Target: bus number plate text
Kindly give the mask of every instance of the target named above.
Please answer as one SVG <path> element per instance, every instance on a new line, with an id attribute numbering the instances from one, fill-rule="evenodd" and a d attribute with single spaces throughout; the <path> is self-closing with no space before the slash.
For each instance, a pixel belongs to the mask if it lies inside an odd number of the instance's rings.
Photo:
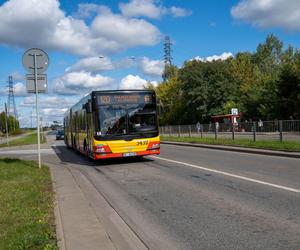
<path id="1" fill-rule="evenodd" d="M 142 141 L 138 141 L 137 143 L 137 146 L 141 146 L 148 145 L 148 141 L 146 140 Z"/>

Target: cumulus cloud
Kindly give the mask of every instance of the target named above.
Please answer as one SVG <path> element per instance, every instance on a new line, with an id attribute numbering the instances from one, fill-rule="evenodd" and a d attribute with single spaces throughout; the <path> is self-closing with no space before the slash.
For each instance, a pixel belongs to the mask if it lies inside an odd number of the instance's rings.
<path id="1" fill-rule="evenodd" d="M 74 98 L 70 98 L 59 96 L 40 96 L 40 100 L 39 107 L 42 109 L 48 108 L 65 109 L 70 107 L 75 104 L 76 100 L 72 99 Z M 33 95 L 25 98 L 24 99 L 19 106 L 22 107 L 35 107 L 35 96 Z"/>
<path id="2" fill-rule="evenodd" d="M 90 57 L 84 58 L 80 60 L 66 69 L 66 72 L 75 72 L 84 71 L 94 73 L 127 68 L 141 68 L 144 74 L 151 76 L 158 77 L 156 76 L 161 76 L 164 68 L 164 62 L 160 60 L 152 60 L 146 57 L 139 58 L 135 58 L 134 56 L 130 57 L 126 57 L 116 61 L 112 61 L 107 57 L 101 56 L 99 57 Z"/>
<path id="3" fill-rule="evenodd" d="M 182 17 L 191 15 L 192 13 L 191 11 L 186 9 L 174 6 L 173 6 L 169 8 L 166 7 L 161 4 L 157 4 L 158 1 L 152 0 L 131 0 L 130 2 L 126 3 L 121 3 L 120 2 L 119 7 L 123 15 L 129 17 L 140 17 L 142 16 L 155 19 L 158 19 L 162 16 L 166 14 L 172 15 L 174 17 Z"/>
<path id="4" fill-rule="evenodd" d="M 111 88 L 111 85 L 115 82 L 112 78 L 100 75 L 101 74 L 95 74 L 95 75 L 90 72 L 80 71 L 82 72 L 68 72 L 62 76 L 58 78 L 53 81 L 53 88 L 55 93 L 65 95 L 77 95 L 81 94 L 81 95 L 93 90 L 99 90 Z"/>
<path id="5" fill-rule="evenodd" d="M 12 76 L 13 80 L 17 81 L 21 81 L 25 79 L 25 75 L 22 74 L 18 71 L 16 71 L 11 74 L 10 75 Z"/>
<path id="6" fill-rule="evenodd" d="M 231 15 L 236 19 L 245 21 L 254 25 L 261 28 L 273 27 L 277 27 L 289 30 L 300 31 L 300 0 L 242 0 L 235 6 L 231 10 Z"/>
<path id="7" fill-rule="evenodd" d="M 14 89 L 14 96 L 19 97 L 23 97 L 28 95 L 27 92 L 26 87 L 23 83 L 19 82 L 17 82 L 17 83 L 13 85 Z M 5 96 L 9 95 L 8 94 L 8 87 L 4 87 L 6 88 L 0 88 L 0 95 Z"/>
<path id="8" fill-rule="evenodd" d="M 119 7 L 123 15 L 130 17 L 137 16 L 145 16 L 151 18 L 157 19 L 158 17 L 159 19 L 162 14 L 162 7 L 160 6 L 156 6 L 153 2 L 153 0 L 133 0 L 128 3 L 121 3 L 120 2 Z"/>
<path id="9" fill-rule="evenodd" d="M 51 124 L 55 120 L 62 122 L 64 114 L 68 108 L 75 104 L 78 100 L 78 98 L 65 97 L 54 95 L 51 96 L 47 95 L 39 95 L 40 103 L 39 101 L 40 115 L 42 119 L 44 125 Z M 31 108 L 35 107 L 35 96 L 31 95 L 23 99 L 23 100 L 18 106 L 22 108 L 20 113 L 19 120 L 22 127 L 32 127 L 30 126 L 36 127 L 36 115 L 35 110 L 28 112 L 29 109 L 23 109 L 26 108 Z M 32 119 L 32 124 L 30 123 Z"/>
<path id="10" fill-rule="evenodd" d="M 160 60 L 150 60 L 149 58 L 145 57 L 144 56 L 141 62 L 141 66 L 143 71 L 146 75 L 153 76 L 162 76 L 162 75 L 164 68 L 164 62 Z"/>
<path id="11" fill-rule="evenodd" d="M 18 96 L 23 97 L 28 95 L 27 92 L 26 87 L 23 83 L 19 82 L 15 84 L 14 87 L 14 95 L 18 97 Z"/>
<path id="12" fill-rule="evenodd" d="M 175 17 L 181 17 L 190 16 L 192 13 L 192 11 L 186 9 L 173 6 L 169 9 L 169 12 Z"/>
<path id="13" fill-rule="evenodd" d="M 141 78 L 140 76 L 136 75 L 135 76 L 130 74 L 131 75 L 128 75 L 122 79 L 120 84 L 119 88 L 124 90 L 129 89 L 144 89 L 147 84 L 150 83 L 154 85 L 155 86 L 157 86 L 158 83 L 155 81 L 150 81 L 152 82 L 146 81 L 147 80 Z"/>
<path id="14" fill-rule="evenodd" d="M 109 48 L 116 49 L 123 49 L 133 47 L 140 45 L 152 45 L 158 43 L 160 39 L 160 34 L 156 27 L 151 24 L 143 19 L 129 18 L 111 13 L 105 13 L 107 14 L 98 15 L 94 20 L 92 24 L 92 30 L 93 36 L 103 38 L 99 46 L 106 46 L 109 50 Z"/>
<path id="15" fill-rule="evenodd" d="M 70 67 L 66 69 L 67 72 L 74 71 L 82 71 L 93 72 L 91 73 L 106 71 L 114 69 L 114 66 L 110 59 L 106 57 L 101 57 L 90 57 L 84 58 L 80 60 L 76 63 Z"/>
<path id="16" fill-rule="evenodd" d="M 210 62 L 220 60 L 225 60 L 231 57 L 233 57 L 233 54 L 230 52 L 225 52 L 220 55 L 216 55 L 210 56 L 203 58 L 205 57 L 200 57 L 198 56 L 192 59 L 192 60 L 196 60 L 204 62 Z"/>
<path id="17" fill-rule="evenodd" d="M 135 46 L 143 46 L 154 45 L 160 41 L 161 35 L 158 29 L 153 25 L 145 20 L 127 17 L 112 13 L 109 8 L 97 5 L 97 13 L 89 25 L 82 19 L 66 15 L 60 8 L 60 4 L 58 0 L 45 0 L 41 1 L 33 0 L 8 0 L 0 6 L 0 43 L 23 48 L 34 47 L 40 47 L 47 50 L 56 50 L 83 56 L 88 56 L 119 52 Z M 85 11 L 87 16 L 95 5 L 82 7 Z"/>
<path id="18" fill-rule="evenodd" d="M 67 110 L 67 108 L 60 109 L 48 108 L 44 108 L 46 109 L 42 109 L 42 115 L 46 116 L 57 117 L 62 117 Z"/>
<path id="19" fill-rule="evenodd" d="M 103 6 L 91 3 L 83 3 L 78 5 L 78 9 L 76 13 L 75 12 L 75 17 L 78 18 L 88 18 L 92 16 L 93 14 L 97 14 L 99 13 L 105 9 L 105 6 Z"/>

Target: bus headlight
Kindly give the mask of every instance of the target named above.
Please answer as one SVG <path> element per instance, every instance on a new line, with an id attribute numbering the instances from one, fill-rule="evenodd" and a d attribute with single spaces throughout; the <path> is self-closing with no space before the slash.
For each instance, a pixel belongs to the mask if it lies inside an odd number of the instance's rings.
<path id="1" fill-rule="evenodd" d="M 148 150 L 155 150 L 160 149 L 160 142 L 150 142 L 148 148 Z"/>
<path id="2" fill-rule="evenodd" d="M 108 145 L 102 145 L 100 146 L 94 146 L 94 152 L 96 153 L 103 154 L 112 153 Z"/>

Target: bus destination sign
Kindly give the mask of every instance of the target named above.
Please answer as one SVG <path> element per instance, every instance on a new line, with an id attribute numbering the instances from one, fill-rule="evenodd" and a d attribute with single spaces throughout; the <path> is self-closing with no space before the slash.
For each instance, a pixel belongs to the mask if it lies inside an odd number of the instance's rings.
<path id="1" fill-rule="evenodd" d="M 149 104 L 154 102 L 154 100 L 153 95 L 149 94 L 144 94 L 146 95 L 102 95 L 98 96 L 98 101 L 100 105 L 117 104 L 131 104 L 142 103 Z"/>

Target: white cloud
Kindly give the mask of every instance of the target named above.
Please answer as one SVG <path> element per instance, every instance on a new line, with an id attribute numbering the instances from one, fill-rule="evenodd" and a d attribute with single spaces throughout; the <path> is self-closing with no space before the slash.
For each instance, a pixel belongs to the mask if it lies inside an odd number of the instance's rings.
<path id="1" fill-rule="evenodd" d="M 131 75 L 128 75 L 121 80 L 121 85 L 120 83 L 119 89 L 124 89 L 122 90 L 131 89 L 144 89 L 147 84 L 150 83 L 157 87 L 158 83 L 157 81 L 146 81 L 146 80 L 141 78 L 140 76 L 136 75 L 135 76 L 130 74 Z"/>
<path id="2" fill-rule="evenodd" d="M 145 16 L 151 18 L 157 19 L 158 17 L 159 19 L 162 14 L 162 7 L 160 6 L 156 6 L 153 2 L 153 0 L 132 0 L 131 2 L 127 3 L 121 3 L 120 2 L 119 7 L 123 15 L 128 17 Z"/>
<path id="3" fill-rule="evenodd" d="M 103 11 L 104 6 L 100 6 L 96 4 L 90 3 L 83 3 L 78 5 L 78 9 L 76 13 L 75 12 L 75 17 L 78 18 L 87 18 L 91 17 L 93 14 L 97 14 L 102 11 Z"/>
<path id="4" fill-rule="evenodd" d="M 67 110 L 67 108 L 58 109 L 48 108 L 44 108 L 46 109 L 42 109 L 42 115 L 46 116 L 55 117 L 63 117 L 64 114 Z"/>
<path id="5" fill-rule="evenodd" d="M 127 48 L 143 45 L 152 45 L 158 43 L 160 40 L 160 33 L 157 28 L 148 22 L 144 20 L 140 19 L 123 17 L 123 16 L 110 13 L 106 13 L 105 15 L 98 15 L 94 20 L 92 24 L 92 32 L 93 36 L 102 38 L 99 41 L 101 46 L 107 47 L 107 50 L 123 50 Z"/>
<path id="6" fill-rule="evenodd" d="M 300 31 L 300 0 L 242 0 L 235 6 L 231 10 L 231 14 L 235 19 L 243 20 L 256 26 L 262 28 L 273 27 L 277 27 L 282 28 L 287 30 L 291 30 Z"/>
<path id="7" fill-rule="evenodd" d="M 18 96 L 23 97 L 28 95 L 27 92 L 26 87 L 23 83 L 19 82 L 15 84 L 14 85 L 14 95 L 18 97 Z"/>
<path id="8" fill-rule="evenodd" d="M 173 6 L 169 9 L 169 12 L 175 17 L 182 17 L 189 16 L 193 13 L 191 11 L 186 9 Z"/>
<path id="9" fill-rule="evenodd" d="M 152 76 L 162 76 L 162 75 L 164 68 L 164 62 L 160 60 L 150 60 L 149 58 L 145 57 L 142 59 L 141 66 L 142 68 L 144 73 L 147 75 Z"/>
<path id="10" fill-rule="evenodd" d="M 119 7 L 123 15 L 129 17 L 140 17 L 142 16 L 155 19 L 158 19 L 167 14 L 171 15 L 174 17 L 182 17 L 191 15 L 192 13 L 191 11 L 183 8 L 173 6 L 169 8 L 166 7 L 161 4 L 160 1 L 150 0 L 132 0 L 127 3 L 121 3 L 120 2 Z M 156 4 L 159 3 L 158 5 Z"/>
<path id="11" fill-rule="evenodd" d="M 14 81 L 21 81 L 25 79 L 25 75 L 22 74 L 18 71 L 16 71 L 11 74 L 11 75 Z"/>
<path id="12" fill-rule="evenodd" d="M 14 89 L 14 96 L 17 97 L 23 97 L 28 95 L 27 92 L 26 87 L 23 83 L 19 82 L 18 82 L 13 85 Z M 6 88 L 0 88 L 0 95 L 4 96 L 8 96 L 8 87 L 4 87 Z"/>
<path id="13" fill-rule="evenodd" d="M 103 54 L 119 52 L 135 46 L 143 46 L 154 45 L 160 41 L 161 35 L 158 29 L 153 25 L 145 20 L 125 17 L 120 15 L 113 14 L 109 8 L 97 5 L 96 17 L 91 21 L 89 25 L 83 20 L 71 16 L 67 16 L 60 8 L 60 4 L 58 0 L 45 0 L 41 1 L 35 0 L 8 0 L 0 6 L 0 43 L 23 48 L 34 47 L 40 47 L 47 50 L 56 50 L 83 56 L 91 56 Z M 94 5 L 84 8 L 88 15 Z"/>
<path id="14" fill-rule="evenodd" d="M 68 108 L 75 104 L 76 100 L 73 100 L 75 99 L 69 97 L 55 96 L 46 96 L 40 95 L 39 99 L 40 99 L 39 103 L 39 107 L 42 109 L 49 108 L 56 108 L 63 109 Z M 35 96 L 33 95 L 25 98 L 24 99 L 19 106 L 22 107 L 35 107 Z"/>
<path id="15" fill-rule="evenodd" d="M 80 60 L 76 63 L 70 67 L 66 69 L 67 72 L 74 71 L 82 71 L 93 72 L 91 73 L 106 71 L 114 69 L 114 66 L 109 58 L 105 57 L 88 57 Z"/>
<path id="16" fill-rule="evenodd" d="M 230 52 L 225 52 L 220 55 L 216 55 L 205 57 L 205 58 L 197 56 L 191 60 L 195 60 L 205 62 L 210 62 L 220 60 L 225 60 L 231 57 L 233 57 L 233 54 Z"/>
<path id="17" fill-rule="evenodd" d="M 64 75 L 54 80 L 53 83 L 54 92 L 58 94 L 67 95 L 79 95 L 79 94 L 83 95 L 92 90 L 96 90 L 107 89 L 111 88 L 111 87 L 114 82 L 113 78 L 103 76 L 99 74 L 94 75 L 89 72 L 82 71 L 80 72 L 68 72 Z"/>
<path id="18" fill-rule="evenodd" d="M 121 80 L 120 89 L 125 89 L 123 90 L 130 89 L 145 89 L 143 88 L 147 85 L 147 81 L 141 78 L 137 75 L 136 76 L 132 75 L 128 75 Z"/>
<path id="19" fill-rule="evenodd" d="M 78 97 L 76 98 L 58 96 L 40 95 L 39 98 L 39 102 L 40 116 L 43 121 L 43 125 L 52 124 L 53 120 L 56 120 L 62 122 L 65 111 L 68 109 L 78 101 Z M 20 113 L 19 120 L 22 127 L 32 127 L 30 126 L 36 127 L 36 114 L 35 109 L 25 111 L 24 108 L 35 108 L 35 95 L 31 95 L 23 99 L 23 101 L 17 106 L 22 108 Z"/>

